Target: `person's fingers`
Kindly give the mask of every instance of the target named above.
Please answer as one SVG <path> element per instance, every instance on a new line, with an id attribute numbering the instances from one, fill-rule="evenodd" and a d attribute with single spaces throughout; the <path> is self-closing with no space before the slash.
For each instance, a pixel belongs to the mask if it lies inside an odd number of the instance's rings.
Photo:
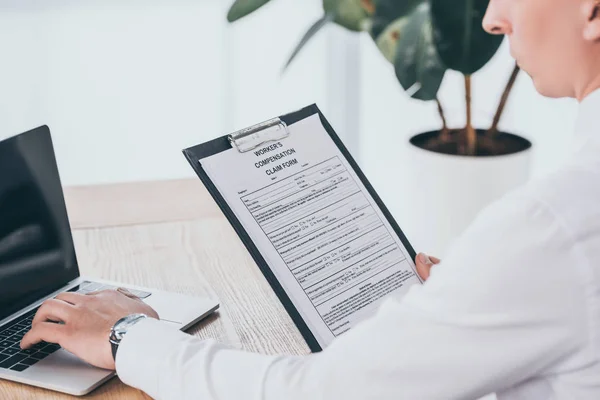
<path id="1" fill-rule="evenodd" d="M 117 291 L 113 290 L 104 289 L 104 290 L 90 292 L 85 295 L 90 296 L 100 296 L 113 294 Z"/>
<path id="2" fill-rule="evenodd" d="M 46 321 L 65 322 L 69 319 L 69 316 L 73 310 L 73 305 L 61 300 L 55 299 L 49 299 L 42 304 L 36 314 L 32 322 L 32 326 Z"/>
<path id="3" fill-rule="evenodd" d="M 85 301 L 86 300 L 86 296 L 82 294 L 78 293 L 70 292 L 63 292 L 56 296 L 56 299 L 58 299 L 71 304 L 76 305 L 81 303 Z"/>
<path id="4" fill-rule="evenodd" d="M 118 290 L 117 291 L 130 298 L 136 300 L 141 301 L 141 299 L 137 296 L 132 293 L 127 289 L 125 288 L 120 287 L 116 289 Z"/>
<path id="5" fill-rule="evenodd" d="M 40 323 L 33 327 L 23 338 L 21 342 L 21 348 L 26 349 L 42 341 L 50 343 L 62 343 L 63 339 L 66 334 L 66 326 L 54 323 L 44 322 L 45 323 Z"/>
<path id="6" fill-rule="evenodd" d="M 430 260 L 434 263 L 432 264 L 438 264 L 442 261 L 439 258 L 431 256 L 429 256 Z"/>
<path id="7" fill-rule="evenodd" d="M 141 299 L 130 292 L 126 289 L 120 287 L 113 290 L 104 290 L 95 292 L 91 292 L 86 295 L 96 297 L 103 298 L 108 298 L 117 296 L 124 296 L 135 300 L 142 301 Z"/>
<path id="8" fill-rule="evenodd" d="M 429 278 L 431 268 L 434 264 L 430 257 L 423 253 L 419 253 L 417 256 L 415 261 L 417 272 L 421 278 L 421 279 L 426 280 Z"/>

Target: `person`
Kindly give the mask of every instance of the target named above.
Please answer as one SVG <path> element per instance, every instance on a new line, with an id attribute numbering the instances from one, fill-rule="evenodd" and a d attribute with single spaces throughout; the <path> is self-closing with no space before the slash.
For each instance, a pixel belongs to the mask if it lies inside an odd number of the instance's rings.
<path id="1" fill-rule="evenodd" d="M 490 0 L 483 24 L 488 33 L 508 36 L 512 56 L 531 78 L 538 92 L 547 97 L 571 97 L 580 104 L 572 147 L 560 169 L 510 192 L 483 210 L 437 265 L 421 253 L 417 258 L 418 271 L 427 280 L 421 285 L 414 285 L 402 299 L 387 299 L 373 316 L 337 338 L 321 352 L 303 356 L 265 355 L 232 349 L 211 340 L 203 341 L 164 326 L 144 303 L 117 292 L 103 292 L 93 295 L 63 294 L 45 303 L 37 313 L 32 329 L 21 341 L 25 348 L 41 340 L 57 343 L 95 366 L 115 368 L 122 381 L 156 398 L 191 399 L 412 399 L 476 399 L 494 392 L 499 399 L 600 399 L 600 260 L 596 260 L 600 251 L 600 127 L 597 116 L 600 111 L 600 2 L 595 0 Z M 128 330 L 118 347 L 115 363 L 107 337 L 115 321 L 134 312 L 148 314 Z"/>

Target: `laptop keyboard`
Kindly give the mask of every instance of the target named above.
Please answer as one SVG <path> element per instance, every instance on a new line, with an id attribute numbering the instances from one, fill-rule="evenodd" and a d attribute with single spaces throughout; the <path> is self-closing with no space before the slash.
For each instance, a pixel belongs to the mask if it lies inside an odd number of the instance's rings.
<path id="1" fill-rule="evenodd" d="M 17 371 L 23 371 L 32 365 L 45 358 L 60 348 L 58 345 L 42 342 L 29 349 L 25 350 L 20 350 L 20 342 L 25 333 L 29 330 L 37 308 L 12 321 L 8 326 L 0 329 L 0 368 L 9 369 Z"/>
<path id="2" fill-rule="evenodd" d="M 38 307 L 17 318 L 9 323 L 5 326 L 0 328 L 0 369 L 8 369 L 20 372 L 25 370 L 56 351 L 60 349 L 60 345 L 43 342 L 37 344 L 29 349 L 21 350 L 20 346 L 20 342 L 24 335 L 30 330 L 33 319 L 39 307 Z M 90 282 L 86 281 L 70 290 L 70 291 L 84 294 L 96 291 L 116 289 L 116 287 L 95 282 Z M 133 294 L 143 299 L 149 297 L 152 293 L 129 289 L 128 290 Z"/>

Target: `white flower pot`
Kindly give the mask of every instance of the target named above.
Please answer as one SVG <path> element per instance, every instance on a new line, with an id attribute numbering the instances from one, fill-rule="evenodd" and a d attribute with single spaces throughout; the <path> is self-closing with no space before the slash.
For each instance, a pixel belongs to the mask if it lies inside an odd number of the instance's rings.
<path id="1" fill-rule="evenodd" d="M 504 134 L 522 147 L 517 151 L 509 154 L 488 156 L 463 156 L 439 153 L 421 148 L 412 143 L 416 137 L 433 133 L 414 135 L 406 146 L 401 166 L 395 166 L 405 170 L 399 175 L 404 190 L 396 190 L 394 196 L 397 201 L 395 208 L 392 212 L 416 250 L 443 257 L 446 251 L 483 208 L 509 191 L 525 183 L 530 178 L 531 142 L 516 135 Z"/>

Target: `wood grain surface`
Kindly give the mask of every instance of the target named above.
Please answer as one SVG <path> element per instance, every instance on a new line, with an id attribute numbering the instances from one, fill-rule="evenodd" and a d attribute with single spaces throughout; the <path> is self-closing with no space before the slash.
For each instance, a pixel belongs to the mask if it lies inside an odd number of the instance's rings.
<path id="1" fill-rule="evenodd" d="M 213 338 L 237 348 L 268 354 L 308 354 L 309 350 L 304 340 L 232 228 L 198 180 L 181 180 L 69 188 L 65 190 L 78 259 L 82 275 L 200 296 L 211 296 L 219 298 L 220 310 L 192 328 L 189 333 L 202 338 Z M 0 399 L 67 399 L 71 396 L 2 380 L 0 384 Z M 121 383 L 117 377 L 85 397 L 92 399 L 148 399 L 146 395 Z"/>
<path id="2" fill-rule="evenodd" d="M 99 228 L 113 226 L 133 225 L 163 222 L 168 221 L 187 221 L 199 218 L 221 216 L 220 211 L 198 178 L 155 182 L 150 181 L 142 182 L 122 183 L 107 185 L 80 186 L 68 187 L 65 191 L 65 200 L 69 213 L 72 229 Z"/>

